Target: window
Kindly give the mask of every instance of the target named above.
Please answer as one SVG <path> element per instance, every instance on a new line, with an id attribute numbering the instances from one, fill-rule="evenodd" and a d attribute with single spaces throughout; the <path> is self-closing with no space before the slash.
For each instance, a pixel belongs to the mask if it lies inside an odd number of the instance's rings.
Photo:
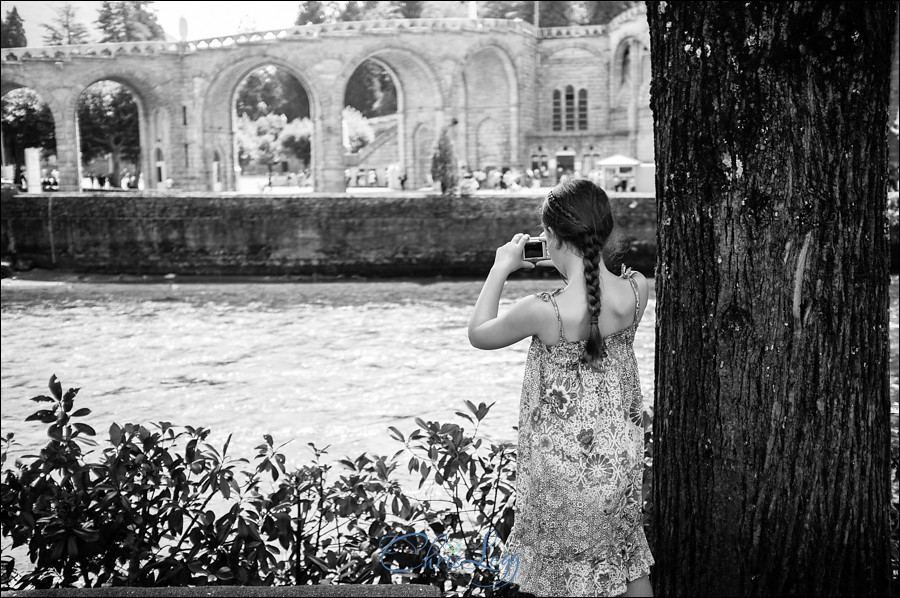
<path id="1" fill-rule="evenodd" d="M 561 103 L 561 93 L 558 89 L 553 91 L 552 114 L 552 127 L 554 131 L 559 131 L 562 127 L 562 121 L 561 112 L 562 108 Z"/>
<path id="2" fill-rule="evenodd" d="M 575 129 L 575 94 L 574 89 L 571 85 L 566 87 L 565 92 L 565 130 L 570 131 Z"/>
<path id="3" fill-rule="evenodd" d="M 620 87 L 626 84 L 630 76 L 631 61 L 630 50 L 630 44 L 624 48 L 621 61 L 620 69 L 620 81 L 619 83 Z"/>
<path id="4" fill-rule="evenodd" d="M 588 126 L 587 111 L 587 89 L 580 89 L 578 93 L 578 130 L 587 130 Z"/>

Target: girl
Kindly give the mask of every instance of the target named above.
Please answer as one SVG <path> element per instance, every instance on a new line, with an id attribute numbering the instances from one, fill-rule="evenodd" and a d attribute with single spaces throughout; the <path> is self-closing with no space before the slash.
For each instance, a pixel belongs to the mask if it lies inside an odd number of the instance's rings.
<path id="1" fill-rule="evenodd" d="M 645 277 L 624 267 L 621 277 L 606 269 L 601 253 L 615 226 L 606 192 L 588 179 L 576 179 L 559 184 L 550 191 L 540 213 L 551 261 L 567 282 L 565 287 L 524 297 L 501 316 L 497 315 L 499 298 L 507 276 L 518 269 L 536 267 L 523 259 L 523 246 L 530 236 L 517 233 L 510 242 L 500 247 L 469 322 L 468 335 L 472 345 L 480 349 L 499 349 L 531 336 L 520 403 L 515 522 L 500 559 L 520 557 L 513 582 L 524 592 L 542 596 L 653 596 L 648 573 L 654 562 L 642 526 L 643 423 L 640 384 L 632 342 L 650 292 Z"/>

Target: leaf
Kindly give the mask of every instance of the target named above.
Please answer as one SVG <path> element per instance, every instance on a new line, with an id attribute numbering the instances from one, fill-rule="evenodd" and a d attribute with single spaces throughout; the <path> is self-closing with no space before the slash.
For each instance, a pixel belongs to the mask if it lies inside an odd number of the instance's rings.
<path id="1" fill-rule="evenodd" d="M 29 400 L 39 402 L 53 402 L 56 400 L 51 397 L 45 395 L 41 395 L 39 396 L 33 397 Z"/>
<path id="2" fill-rule="evenodd" d="M 62 435 L 60 427 L 58 424 L 54 424 L 49 427 L 47 433 L 49 437 L 58 441 L 62 442 Z"/>
<path id="3" fill-rule="evenodd" d="M 122 438 L 122 431 L 120 427 L 114 422 L 110 427 L 109 431 L 110 435 L 110 440 L 114 446 L 118 446 L 121 442 Z"/>
<path id="4" fill-rule="evenodd" d="M 83 423 L 73 423 L 73 427 L 85 434 L 92 436 L 97 434 L 94 428 L 87 424 Z"/>
<path id="5" fill-rule="evenodd" d="M 405 438 L 403 434 L 395 427 L 393 426 L 389 426 L 388 429 L 392 432 L 392 436 L 401 442 L 405 442 Z"/>
<path id="6" fill-rule="evenodd" d="M 428 424 L 425 423 L 421 418 L 417 417 L 416 416 L 415 421 L 422 429 L 428 430 L 429 428 Z"/>
<path id="7" fill-rule="evenodd" d="M 68 389 L 63 398 L 63 400 L 68 401 L 70 401 L 74 399 L 77 394 L 80 390 L 80 388 L 72 388 Z"/>
<path id="8" fill-rule="evenodd" d="M 80 408 L 71 414 L 71 417 L 80 417 L 85 416 L 91 413 L 91 410 L 88 408 Z"/>
<path id="9" fill-rule="evenodd" d="M 48 421 L 54 421 L 55 417 L 51 410 L 40 410 L 35 412 L 31 415 L 26 418 L 25 421 L 30 421 L 39 420 L 43 421 L 48 417 L 52 418 Z"/>
<path id="10" fill-rule="evenodd" d="M 50 379 L 49 383 L 49 387 L 53 396 L 57 400 L 61 400 L 62 396 L 62 387 L 55 374 L 53 374 Z"/>

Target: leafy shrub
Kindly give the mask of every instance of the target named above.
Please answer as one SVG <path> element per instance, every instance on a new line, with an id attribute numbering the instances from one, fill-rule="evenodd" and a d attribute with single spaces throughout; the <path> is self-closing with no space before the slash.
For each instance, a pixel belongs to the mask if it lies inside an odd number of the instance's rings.
<path id="1" fill-rule="evenodd" d="M 220 451 L 207 441 L 211 430 L 167 423 L 111 425 L 100 456 L 82 449 L 97 446 L 95 429 L 79 420 L 91 414 L 88 408 L 75 409 L 76 387 L 64 392 L 55 374 L 49 381 L 50 394 L 31 398 L 42 407 L 26 419 L 45 423 L 50 440 L 38 455 L 26 455 L 11 469 L 5 468 L 9 449 L 16 442 L 12 433 L 2 440 L 2 534 L 14 547 L 26 546 L 35 570 L 23 574 L 13 571 L 15 563 L 5 556 L 3 562 L 16 589 L 108 585 L 166 586 L 209 585 L 300 585 L 334 581 L 342 583 L 392 583 L 403 570 L 405 580 L 434 584 L 449 592 L 461 587 L 472 593 L 492 584 L 497 574 L 484 568 L 457 570 L 446 560 L 422 560 L 423 551 L 430 544 L 446 556 L 451 541 L 460 546 L 459 557 L 485 563 L 499 554 L 501 544 L 492 542 L 483 555 L 483 539 L 490 529 L 504 542 L 512 526 L 515 449 L 510 443 L 487 445 L 474 434 L 491 407 L 464 402 L 470 413 L 456 412 L 476 428 L 471 436 L 458 424 L 416 420 L 419 427 L 406 435 L 392 426 L 391 435 L 405 446 L 390 459 L 364 454 L 337 462 L 343 470 L 335 482 L 326 481 L 332 466 L 319 462 L 326 451 L 309 442 L 315 457 L 309 464 L 288 472 L 281 446 L 266 434 L 253 461 L 228 456 L 229 435 Z M 405 466 L 420 477 L 419 489 L 428 481 L 446 494 L 447 500 L 421 501 L 407 495 L 392 475 L 403 452 L 410 456 Z M 391 539 L 417 532 L 428 539 L 418 552 L 409 545 L 385 547 Z M 505 584 L 488 593 L 499 597 L 515 592 L 515 585 Z"/>

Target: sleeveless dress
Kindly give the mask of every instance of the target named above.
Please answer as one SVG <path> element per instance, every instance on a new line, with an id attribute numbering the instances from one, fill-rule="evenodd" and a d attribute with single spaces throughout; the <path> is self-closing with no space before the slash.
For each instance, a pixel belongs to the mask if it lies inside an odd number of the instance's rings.
<path id="1" fill-rule="evenodd" d="M 633 322 L 629 327 L 605 337 L 607 355 L 598 374 L 580 362 L 586 341 L 567 341 L 555 297 L 562 289 L 535 295 L 553 304 L 559 324 L 560 341 L 549 348 L 535 335 L 528 351 L 520 404 L 515 512 L 514 524 L 499 563 L 515 563 L 501 579 L 518 585 L 520 591 L 540 596 L 615 596 L 626 592 L 626 583 L 648 574 L 654 562 L 642 526 L 642 487 L 644 442 L 642 398 L 633 343 L 639 309 L 638 287 L 630 272 L 622 275 L 631 282 L 636 302 Z"/>

